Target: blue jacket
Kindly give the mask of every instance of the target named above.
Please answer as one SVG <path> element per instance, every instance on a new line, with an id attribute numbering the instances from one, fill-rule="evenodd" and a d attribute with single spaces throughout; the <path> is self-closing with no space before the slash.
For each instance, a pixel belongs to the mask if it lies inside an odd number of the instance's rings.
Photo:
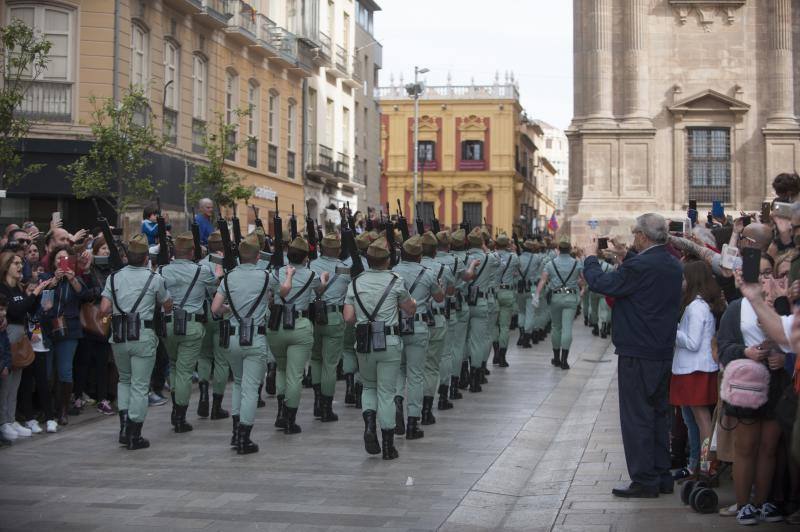
<path id="1" fill-rule="evenodd" d="M 199 227 L 200 241 L 202 245 L 207 245 L 209 235 L 215 231 L 215 227 L 213 223 L 207 217 L 202 214 L 195 214 L 195 220 Z"/>
<path id="2" fill-rule="evenodd" d="M 657 360 L 671 360 L 679 321 L 682 286 L 682 265 L 662 246 L 657 246 L 638 254 L 630 252 L 617 271 L 603 272 L 595 256 L 586 257 L 583 274 L 591 291 L 615 298 L 612 316 L 612 339 L 618 355 Z"/>

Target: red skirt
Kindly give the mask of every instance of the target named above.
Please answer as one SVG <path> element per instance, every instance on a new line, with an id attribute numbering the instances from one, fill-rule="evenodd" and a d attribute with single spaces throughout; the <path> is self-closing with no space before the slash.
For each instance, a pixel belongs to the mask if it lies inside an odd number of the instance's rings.
<path id="1" fill-rule="evenodd" d="M 672 375 L 670 382 L 670 404 L 674 406 L 699 406 L 716 405 L 718 396 L 718 372 L 703 372 L 697 371 L 690 374 L 680 375 Z"/>

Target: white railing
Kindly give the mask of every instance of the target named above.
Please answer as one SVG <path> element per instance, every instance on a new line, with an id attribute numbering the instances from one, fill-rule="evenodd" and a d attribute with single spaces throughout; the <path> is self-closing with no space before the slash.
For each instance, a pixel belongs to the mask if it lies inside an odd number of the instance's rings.
<path id="1" fill-rule="evenodd" d="M 429 100 L 438 99 L 519 99 L 519 92 L 515 84 L 479 85 L 457 85 L 435 86 L 426 86 L 420 98 Z M 404 86 L 377 87 L 374 92 L 376 99 L 397 99 L 409 97 Z"/>
<path id="2" fill-rule="evenodd" d="M 28 84 L 27 88 L 22 101 L 16 112 L 19 116 L 35 121 L 66 122 L 71 122 L 72 100 L 72 83 L 41 81 L 36 81 Z"/>

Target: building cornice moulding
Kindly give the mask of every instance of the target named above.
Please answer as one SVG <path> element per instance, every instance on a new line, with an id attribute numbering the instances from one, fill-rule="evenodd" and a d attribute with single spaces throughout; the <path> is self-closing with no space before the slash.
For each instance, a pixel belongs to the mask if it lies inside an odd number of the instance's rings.
<path id="1" fill-rule="evenodd" d="M 722 14 L 726 23 L 731 24 L 735 23 L 737 10 L 745 5 L 748 0 L 668 0 L 670 4 L 678 17 L 680 25 L 686 25 L 690 14 L 694 12 L 697 16 L 700 24 L 706 32 L 711 32 L 713 24 L 718 13 Z"/>

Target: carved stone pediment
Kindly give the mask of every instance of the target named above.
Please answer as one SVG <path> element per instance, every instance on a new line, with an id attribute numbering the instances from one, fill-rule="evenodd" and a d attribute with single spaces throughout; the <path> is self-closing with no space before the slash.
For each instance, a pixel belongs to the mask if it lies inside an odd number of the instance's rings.
<path id="1" fill-rule="evenodd" d="M 728 112 L 736 114 L 744 114 L 750 109 L 750 105 L 742 101 L 711 89 L 707 89 L 690 97 L 680 100 L 668 108 L 673 114 L 681 115 L 694 112 Z"/>
<path id="2" fill-rule="evenodd" d="M 710 32 L 715 21 L 721 20 L 728 24 L 733 24 L 736 19 L 736 13 L 738 9 L 745 5 L 747 0 L 668 0 L 676 14 L 681 25 L 687 24 L 690 16 L 696 16 L 699 23 L 705 31 Z"/>
<path id="3" fill-rule="evenodd" d="M 461 131 L 475 131 L 482 132 L 487 130 L 486 126 L 484 123 L 483 119 L 475 115 L 471 115 L 463 119 L 460 124 L 459 129 Z"/>
<path id="4" fill-rule="evenodd" d="M 432 132 L 436 132 L 440 129 L 435 118 L 428 115 L 424 115 L 419 118 L 419 132 L 427 131 Z M 413 121 L 410 126 L 410 130 L 413 130 Z"/>
<path id="5" fill-rule="evenodd" d="M 490 190 L 490 186 L 479 182 L 471 181 L 467 181 L 458 184 L 454 186 L 454 190 L 460 194 L 473 193 L 485 193 Z"/>

